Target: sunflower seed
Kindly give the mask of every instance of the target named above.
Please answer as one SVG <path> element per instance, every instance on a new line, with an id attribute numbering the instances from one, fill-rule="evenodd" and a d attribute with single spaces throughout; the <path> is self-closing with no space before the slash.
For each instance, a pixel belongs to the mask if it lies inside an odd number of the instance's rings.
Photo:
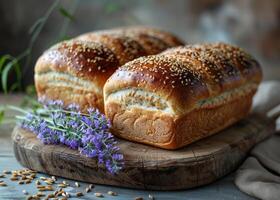
<path id="1" fill-rule="evenodd" d="M 33 200 L 33 195 L 32 197 L 31 195 L 27 197 L 26 200 Z"/>
<path id="2" fill-rule="evenodd" d="M 83 196 L 83 193 L 82 192 L 78 192 L 77 191 L 76 196 L 79 197 Z"/>
<path id="3" fill-rule="evenodd" d="M 77 182 L 75 182 L 75 186 L 78 187 L 80 187 L 80 184 Z"/>
<path id="4" fill-rule="evenodd" d="M 96 192 L 98 193 L 94 193 L 96 197 L 104 197 L 102 193 Z"/>
<path id="5" fill-rule="evenodd" d="M 18 184 L 22 185 L 23 183 L 24 185 L 24 181 L 19 181 Z"/>
<path id="6" fill-rule="evenodd" d="M 40 197 L 44 197 L 45 195 L 45 194 L 41 192 L 37 192 L 37 196 Z"/>
<path id="7" fill-rule="evenodd" d="M 22 190 L 22 192 L 24 195 L 28 195 L 28 192 L 26 190 Z"/>
<path id="8" fill-rule="evenodd" d="M 2 182 L 0 183 L 0 187 L 6 187 L 8 185 L 6 183 Z"/>
<path id="9" fill-rule="evenodd" d="M 54 198 L 56 196 L 53 194 L 49 194 L 48 193 L 47 198 Z"/>
<path id="10" fill-rule="evenodd" d="M 58 187 L 62 188 L 66 188 L 68 186 L 64 184 L 58 184 Z"/>
<path id="11" fill-rule="evenodd" d="M 47 181 L 43 181 L 47 184 L 50 185 L 54 184 L 53 181 L 45 180 Z"/>
<path id="12" fill-rule="evenodd" d="M 11 174 L 11 171 L 5 170 L 3 170 L 3 174 Z"/>
<path id="13" fill-rule="evenodd" d="M 86 194 L 87 193 L 91 192 L 91 189 L 87 187 L 85 190 Z"/>
<path id="14" fill-rule="evenodd" d="M 108 191 L 107 193 L 112 196 L 117 196 L 117 193 L 112 191 Z"/>
<path id="15" fill-rule="evenodd" d="M 40 179 L 44 181 L 48 179 L 45 177 L 40 177 Z"/>
<path id="16" fill-rule="evenodd" d="M 12 181 L 17 181 L 18 179 L 18 177 L 15 177 L 13 176 L 9 179 Z"/>
<path id="17" fill-rule="evenodd" d="M 69 193 L 65 192 L 63 192 L 62 195 L 64 197 L 70 198 L 71 195 Z"/>
<path id="18" fill-rule="evenodd" d="M 36 176 L 36 174 L 31 174 L 30 176 L 31 178 L 35 178 Z"/>

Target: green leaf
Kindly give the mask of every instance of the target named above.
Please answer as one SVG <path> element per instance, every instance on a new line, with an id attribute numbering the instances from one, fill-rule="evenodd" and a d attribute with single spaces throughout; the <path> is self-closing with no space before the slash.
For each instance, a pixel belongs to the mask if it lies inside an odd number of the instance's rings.
<path id="1" fill-rule="evenodd" d="M 34 85 L 32 84 L 33 85 L 29 85 L 25 88 L 27 89 L 25 90 L 27 95 L 31 96 L 35 96 L 36 94 L 36 90 Z"/>
<path id="2" fill-rule="evenodd" d="M 118 8 L 120 8 L 118 4 L 114 3 L 110 3 L 106 5 L 105 8 L 105 12 L 108 14 L 115 12 L 118 10 L 120 9 Z"/>
<path id="3" fill-rule="evenodd" d="M 67 10 L 62 7 L 60 7 L 59 10 L 62 16 L 63 15 L 65 17 L 66 17 L 72 21 L 74 20 L 74 16 L 67 11 Z"/>
<path id="4" fill-rule="evenodd" d="M 5 114 L 4 108 L 3 110 L 0 110 L 0 125 L 1 123 L 2 122 L 3 122 Z"/>
<path id="5" fill-rule="evenodd" d="M 7 60 L 12 60 L 13 58 L 13 57 L 7 54 L 0 57 L 0 71 L 1 73 L 2 68 Z"/>
<path id="6" fill-rule="evenodd" d="M 15 90 L 20 88 L 20 86 L 18 82 L 13 84 L 12 84 L 10 88 L 9 87 L 9 92 L 15 91 Z"/>
<path id="7" fill-rule="evenodd" d="M 7 55 L 6 58 L 12 60 L 5 65 L 1 66 L 2 69 L 3 67 L 3 71 L 1 73 L 2 88 L 5 94 L 6 93 L 7 95 L 8 91 L 8 77 L 11 70 L 12 69 L 14 69 L 16 75 L 17 81 L 16 83 L 12 85 L 11 90 L 15 90 L 16 88 L 20 88 L 21 86 L 21 70 L 17 59 L 12 57 L 12 56 Z M 3 60 L 0 60 L 4 63 L 6 63 L 2 61 Z"/>
<path id="8" fill-rule="evenodd" d="M 18 88 L 21 88 L 21 80 L 22 74 L 20 66 L 17 59 L 16 61 L 15 59 L 15 62 L 13 66 L 14 66 L 13 69 L 15 70 L 17 81 L 16 83 Z"/>
<path id="9" fill-rule="evenodd" d="M 9 73 L 12 68 L 14 63 L 12 62 L 14 61 L 10 61 L 6 66 L 5 65 L 1 75 L 2 87 L 2 88 L 5 94 L 6 93 L 7 95 L 8 91 L 8 85 L 7 87 L 8 77 Z"/>
<path id="10" fill-rule="evenodd" d="M 33 32 L 46 20 L 43 18 L 41 18 L 37 20 L 31 27 L 28 32 L 29 34 L 33 34 Z"/>

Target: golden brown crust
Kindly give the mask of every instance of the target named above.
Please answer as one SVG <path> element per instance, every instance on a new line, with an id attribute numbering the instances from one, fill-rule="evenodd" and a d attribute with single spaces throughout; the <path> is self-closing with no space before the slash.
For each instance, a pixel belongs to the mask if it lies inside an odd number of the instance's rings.
<path id="1" fill-rule="evenodd" d="M 173 109 L 177 112 L 185 112 L 186 108 L 193 106 L 198 99 L 205 99 L 209 97 L 207 87 L 200 74 L 193 70 L 188 68 L 185 64 L 172 58 L 168 58 L 164 56 L 154 55 L 155 56 L 142 57 L 128 63 L 117 70 L 108 80 L 104 89 L 105 97 L 123 88 L 141 88 L 148 91 L 157 93 L 161 97 L 170 101 L 173 106 Z"/>
<path id="2" fill-rule="evenodd" d="M 120 66 L 125 63 L 141 56 L 158 53 L 169 47 L 173 47 L 176 45 L 169 45 L 162 38 L 160 31 L 152 36 L 144 35 L 142 28 L 133 31 L 133 33 L 127 30 L 117 29 L 95 32 L 82 35 L 69 41 L 59 43 L 45 52 L 38 60 L 35 67 L 35 83 L 37 91 L 39 97 L 45 96 L 51 99 L 62 99 L 66 104 L 71 103 L 76 103 L 80 105 L 83 110 L 89 107 L 96 107 L 103 111 L 103 86 L 111 74 Z M 167 38 L 169 33 L 161 33 L 166 35 Z"/>
<path id="3" fill-rule="evenodd" d="M 170 47 L 184 45 L 185 42 L 180 39 L 172 34 L 166 31 L 161 30 L 156 28 L 145 26 L 133 26 L 131 27 L 124 27 L 117 29 L 113 29 L 116 31 L 118 31 L 127 35 L 129 35 L 133 37 L 133 35 L 137 37 L 137 35 L 144 34 L 153 37 L 155 37 L 162 41 Z"/>
<path id="4" fill-rule="evenodd" d="M 104 45 L 114 52 L 114 53 L 117 57 L 121 65 L 125 64 L 127 62 L 139 57 L 143 56 L 148 55 L 142 45 L 137 42 L 129 37 L 119 34 L 109 33 L 105 32 L 97 33 L 99 32 L 95 33 L 91 33 L 83 35 L 77 38 L 78 40 L 93 41 Z"/>
<path id="5" fill-rule="evenodd" d="M 129 110 L 125 110 L 118 104 L 114 102 L 105 103 L 107 116 L 112 122 L 114 135 L 131 141 L 143 143 L 166 149 L 177 149 L 192 143 L 200 139 L 207 137 L 216 133 L 233 124 L 243 118 L 249 113 L 252 102 L 253 91 L 252 93 L 214 108 L 193 110 L 193 111 L 181 117 L 174 116 L 157 112 L 146 111 L 141 109 Z"/>
<path id="6" fill-rule="evenodd" d="M 170 149 L 175 149 L 212 134 L 223 129 L 247 115 L 250 109 L 252 98 L 261 80 L 262 73 L 259 64 L 254 59 L 239 48 L 226 44 L 217 44 L 190 45 L 171 49 L 158 55 L 143 57 L 132 61 L 119 68 L 107 81 L 104 88 L 105 113 L 112 122 L 115 133 L 121 137 L 131 140 Z"/>
<path id="7" fill-rule="evenodd" d="M 84 109 L 91 106 L 95 106 L 103 111 L 103 101 L 102 88 L 109 76 L 116 70 L 119 65 L 119 61 L 118 60 L 112 51 L 103 45 L 97 43 L 82 41 L 67 41 L 58 44 L 46 51 L 38 60 L 35 67 L 35 83 L 37 92 L 39 97 L 45 96 L 51 99 L 62 99 L 66 104 L 71 103 L 77 103 Z M 94 82 L 94 87 L 89 85 Z"/>

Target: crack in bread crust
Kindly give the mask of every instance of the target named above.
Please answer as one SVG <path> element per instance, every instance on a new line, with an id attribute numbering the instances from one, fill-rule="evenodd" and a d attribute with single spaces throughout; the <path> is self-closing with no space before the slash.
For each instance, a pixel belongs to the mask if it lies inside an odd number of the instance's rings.
<path id="1" fill-rule="evenodd" d="M 119 137 L 126 139 L 156 146 L 167 149 L 176 149 L 196 141 L 214 134 L 233 124 L 243 118 L 249 113 L 252 102 L 253 91 L 245 96 L 220 105 L 214 108 L 204 108 L 196 109 L 180 117 L 161 113 L 153 111 L 141 110 L 135 108 L 131 110 L 125 110 L 118 104 L 113 102 L 109 103 L 106 112 L 108 117 L 114 116 L 112 121 L 113 125 L 113 133 Z"/>
<path id="2" fill-rule="evenodd" d="M 102 91 L 99 90 L 99 86 L 98 88 L 92 81 L 76 77 L 70 74 L 66 73 L 51 71 L 46 71 L 48 72 L 43 72 L 35 74 L 35 80 L 39 81 L 40 80 L 44 80 L 44 81 L 46 85 L 48 84 L 53 87 L 67 87 L 79 90 L 91 91 L 96 93 L 102 95 Z"/>
<path id="3" fill-rule="evenodd" d="M 121 90 L 115 91 L 107 95 L 105 101 L 109 102 L 115 102 L 121 104 L 124 109 L 129 110 L 135 108 L 150 111 L 160 111 L 160 112 L 172 115 L 176 115 L 175 110 L 171 107 L 176 105 L 170 105 L 168 101 L 163 97 L 159 96 L 156 92 L 152 92 L 146 91 L 142 89 L 136 88 L 126 88 Z M 215 107 L 241 97 L 246 95 L 256 90 L 258 85 L 254 83 L 248 83 L 238 88 L 234 88 L 234 89 L 227 91 L 220 95 L 211 98 L 200 100 L 196 102 L 196 106 L 189 110 L 186 110 L 185 114 L 195 109 L 199 109 Z"/>

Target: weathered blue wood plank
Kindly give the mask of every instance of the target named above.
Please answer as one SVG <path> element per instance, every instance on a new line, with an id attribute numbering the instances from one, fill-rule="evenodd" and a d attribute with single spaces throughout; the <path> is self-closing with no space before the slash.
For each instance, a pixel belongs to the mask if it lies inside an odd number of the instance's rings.
<path id="1" fill-rule="evenodd" d="M 155 199 L 166 200 L 174 199 L 175 200 L 189 199 L 194 200 L 252 200 L 255 198 L 252 198 L 239 191 L 233 184 L 233 174 L 232 174 L 210 185 L 194 189 L 183 191 L 162 192 L 156 191 L 148 191 L 127 189 L 108 186 L 96 185 L 93 191 L 87 194 L 83 197 L 79 199 L 100 199 L 94 196 L 94 192 L 101 192 L 105 194 L 105 199 L 123 200 L 132 199 L 140 196 L 147 200 L 149 194 L 153 195 Z M 0 199 L 24 199 L 26 196 L 22 192 L 24 189 L 31 194 L 35 194 L 37 191 L 35 186 L 35 182 L 31 184 L 25 185 L 20 185 L 16 182 L 12 182 L 7 178 L 5 179 L 1 179 L 8 183 L 8 187 L 0 187 Z M 0 171 L 7 170 L 12 170 L 23 169 L 17 162 L 12 154 L 0 154 Z M 81 183 L 81 187 L 77 188 L 74 185 L 75 181 L 68 181 L 73 186 L 65 189 L 65 190 L 71 193 L 75 193 L 77 191 L 83 191 L 88 184 L 84 183 Z M 106 194 L 110 190 L 118 193 L 118 196 L 114 197 L 110 196 Z M 42 174 L 37 175 L 39 176 L 47 176 Z M 66 180 L 64 179 L 59 179 L 59 181 Z M 76 199 L 78 198 L 70 198 L 72 199 Z"/>

